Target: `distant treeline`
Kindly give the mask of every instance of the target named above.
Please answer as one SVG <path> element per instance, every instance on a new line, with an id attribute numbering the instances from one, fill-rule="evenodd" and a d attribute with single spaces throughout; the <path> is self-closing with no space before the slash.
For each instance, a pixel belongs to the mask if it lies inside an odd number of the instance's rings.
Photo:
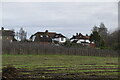
<path id="1" fill-rule="evenodd" d="M 2 45 L 2 54 L 61 54 L 70 55 L 74 55 L 89 56 L 118 56 L 118 53 L 117 52 L 113 50 L 103 49 L 90 48 L 78 47 L 71 47 L 61 46 L 57 46 L 53 44 L 49 44 L 45 45 L 31 42 L 11 42 L 13 43 L 7 42 L 3 42 Z"/>

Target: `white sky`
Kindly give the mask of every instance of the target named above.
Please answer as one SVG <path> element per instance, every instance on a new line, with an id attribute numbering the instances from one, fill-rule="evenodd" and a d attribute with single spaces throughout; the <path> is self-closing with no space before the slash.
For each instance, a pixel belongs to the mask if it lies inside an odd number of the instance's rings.
<path id="1" fill-rule="evenodd" d="M 3 2 L 118 2 L 120 0 L 0 0 Z"/>
<path id="2" fill-rule="evenodd" d="M 117 2 L 112 2 L 113 0 L 109 0 L 111 2 L 108 2 L 109 1 L 107 0 L 103 0 L 107 2 L 101 2 L 79 2 L 29 2 L 33 0 L 24 0 L 25 1 L 23 2 L 16 2 L 19 1 L 21 0 L 17 0 L 14 3 L 12 0 L 10 0 L 7 2 L 8 0 L 4 0 L 4 1 L 2 4 L 2 19 L 1 19 L 4 27 L 7 29 L 15 29 L 15 31 L 18 31 L 22 26 L 28 33 L 28 37 L 38 31 L 44 31 L 47 29 L 50 31 L 52 31 L 64 34 L 65 36 L 70 37 L 77 32 L 79 32 L 85 34 L 90 34 L 91 31 L 90 31 L 93 27 L 94 25 L 99 26 L 99 25 L 102 21 L 108 29 L 110 31 L 117 28 L 118 24 L 118 5 L 117 0 L 115 1 Z M 38 1 L 36 0 L 34 0 L 34 1 Z M 11 1 L 13 2 L 9 2 Z"/>

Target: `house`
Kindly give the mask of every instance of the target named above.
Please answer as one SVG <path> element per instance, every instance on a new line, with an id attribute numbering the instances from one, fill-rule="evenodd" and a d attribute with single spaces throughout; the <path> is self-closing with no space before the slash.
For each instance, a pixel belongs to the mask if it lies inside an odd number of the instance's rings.
<path id="1" fill-rule="evenodd" d="M 0 31 L 0 40 L 10 42 L 15 41 L 14 35 L 15 37 L 14 31 L 10 30 L 4 30 L 3 26 Z"/>
<path id="2" fill-rule="evenodd" d="M 88 34 L 84 35 L 80 33 L 76 33 L 76 35 L 73 35 L 70 39 L 71 44 L 72 43 L 76 43 L 80 44 L 84 46 L 90 46 L 94 44 L 94 43 L 89 41 L 90 36 L 86 35 Z"/>
<path id="3" fill-rule="evenodd" d="M 48 30 L 44 31 L 46 32 L 38 32 L 34 34 L 30 37 L 30 41 L 42 43 L 65 43 L 66 41 L 66 37 L 64 35 L 56 33 L 57 32 L 48 32 Z"/>

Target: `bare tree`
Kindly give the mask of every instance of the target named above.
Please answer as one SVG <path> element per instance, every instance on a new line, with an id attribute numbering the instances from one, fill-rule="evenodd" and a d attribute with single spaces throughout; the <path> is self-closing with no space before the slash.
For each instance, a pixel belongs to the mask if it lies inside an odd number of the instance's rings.
<path id="1" fill-rule="evenodd" d="M 101 37 L 105 38 L 106 37 L 108 32 L 106 27 L 105 27 L 104 23 L 101 22 L 100 26 L 99 31 L 98 31 L 101 36 Z"/>
<path id="2" fill-rule="evenodd" d="M 27 32 L 22 28 L 20 28 L 20 30 L 15 34 L 17 34 L 17 38 L 21 41 L 25 41 L 27 36 Z"/>
<path id="3" fill-rule="evenodd" d="M 99 27 L 98 27 L 95 25 L 92 30 L 93 32 L 96 31 L 98 32 L 99 31 Z"/>

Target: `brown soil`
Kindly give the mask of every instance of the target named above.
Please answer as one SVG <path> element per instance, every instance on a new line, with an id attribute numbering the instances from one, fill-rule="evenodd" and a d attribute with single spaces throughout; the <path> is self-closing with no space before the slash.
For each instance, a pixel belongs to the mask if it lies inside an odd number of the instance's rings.
<path id="1" fill-rule="evenodd" d="M 120 72 L 118 71 L 90 71 L 86 72 L 72 73 L 51 73 L 55 71 L 56 71 L 56 72 L 60 70 L 59 68 L 68 68 L 66 67 L 54 67 L 52 68 L 57 70 L 48 70 L 46 69 L 50 69 L 53 67 L 43 68 L 37 68 L 33 70 L 28 70 L 24 68 L 16 68 L 9 66 L 5 68 L 3 68 L 3 74 L 2 78 L 4 78 L 1 80 L 90 80 L 90 79 L 94 80 L 96 78 L 106 78 L 106 80 L 119 80 L 118 77 L 118 75 L 107 76 L 105 75 L 97 75 L 97 73 L 102 73 L 107 72 L 111 73 L 112 72 Z M 81 70 L 96 70 L 100 69 L 104 70 L 119 69 L 120 69 L 120 68 L 90 68 L 88 69 L 78 69 Z M 66 70 L 75 70 L 73 69 L 63 69 Z M 26 74 L 23 74 L 24 73 Z M 108 79 L 109 78 L 111 79 Z"/>

